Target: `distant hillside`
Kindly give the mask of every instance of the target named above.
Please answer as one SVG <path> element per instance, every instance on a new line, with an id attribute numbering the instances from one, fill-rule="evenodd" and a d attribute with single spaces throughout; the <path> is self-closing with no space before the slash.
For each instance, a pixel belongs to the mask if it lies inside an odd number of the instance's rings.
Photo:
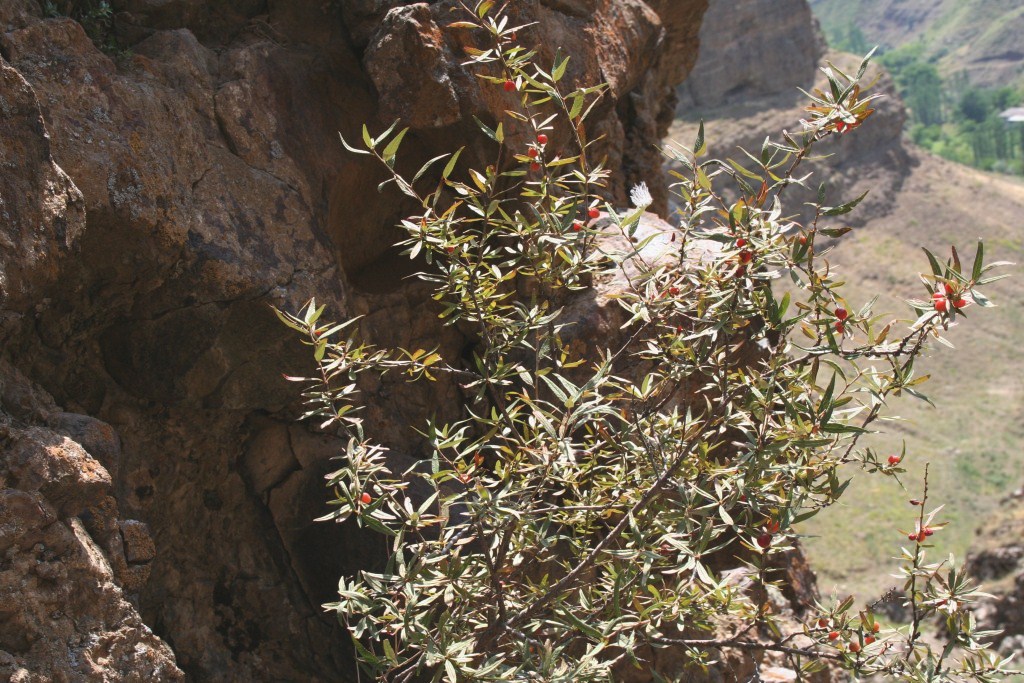
<path id="1" fill-rule="evenodd" d="M 857 36 L 868 46 L 876 44 L 889 50 L 920 41 L 924 47 L 924 56 L 935 63 L 944 76 L 951 77 L 964 73 L 972 85 L 986 87 L 1024 84 L 1024 3 L 1019 0 L 810 0 L 811 6 L 832 45 L 858 52 Z"/>
<path id="2" fill-rule="evenodd" d="M 974 529 L 987 524 L 1005 496 L 1024 481 L 1024 390 L 1019 369 L 1024 366 L 1024 315 L 1018 303 L 1024 299 L 1024 278 L 1016 275 L 993 285 L 992 294 L 999 308 L 989 311 L 968 309 L 969 319 L 949 334 L 958 350 L 936 348 L 918 369 L 936 376 L 923 387 L 939 409 L 914 401 L 896 401 L 893 409 L 909 421 L 886 425 L 888 433 L 869 439 L 870 445 L 887 453 L 899 449 L 906 438 L 909 470 L 905 491 L 892 479 L 867 476 L 849 468 L 856 480 L 841 504 L 805 525 L 806 547 L 825 594 L 834 586 L 865 598 L 879 596 L 897 581 L 888 575 L 913 512 L 907 499 L 920 495 L 924 462 L 931 462 L 931 491 L 935 505 L 946 503 L 942 516 L 953 523 L 936 537 L 935 559 L 953 551 L 961 561 L 974 540 Z M 877 113 L 852 134 L 827 141 L 821 150 L 834 154 L 815 165 L 836 198 L 849 198 L 871 190 L 864 202 L 841 222 L 857 229 L 841 240 L 829 258 L 848 283 L 849 301 L 862 302 L 883 291 L 877 310 L 907 315 L 901 299 L 923 295 L 917 274 L 926 267 L 920 245 L 945 255 L 951 243 L 971 255 L 976 238 L 984 238 L 990 260 L 1024 261 L 1024 183 L 1018 178 L 981 172 L 926 153 L 901 134 L 906 112 L 886 79 L 879 84 L 888 96 L 878 102 Z M 765 136 L 796 127 L 805 106 L 796 88 L 807 85 L 805 71 L 778 68 L 790 78 L 773 93 L 753 93 L 738 76 L 715 83 L 719 91 L 740 93 L 706 104 L 690 96 L 692 85 L 680 86 L 681 114 L 668 136 L 685 144 L 694 139 L 699 119 L 704 119 L 710 153 L 738 156 L 736 145 L 757 150 Z M 700 57 L 691 77 L 712 73 L 718 63 L 730 59 L 733 44 L 702 28 Z M 790 41 L 802 55 L 817 39 L 812 21 L 797 29 L 791 22 L 771 20 L 761 27 L 777 34 L 765 40 L 772 44 Z M 716 27 L 765 4 L 765 0 L 711 0 L 706 26 Z M 903 9 L 946 5 L 942 0 L 909 0 L 889 4 Z M 844 69 L 857 62 L 854 56 L 831 53 L 825 56 Z M 965 5 L 1003 6 L 1001 0 L 963 1 Z M 774 66 L 766 59 L 759 68 L 770 71 Z M 865 0 L 847 5 L 883 5 Z"/>

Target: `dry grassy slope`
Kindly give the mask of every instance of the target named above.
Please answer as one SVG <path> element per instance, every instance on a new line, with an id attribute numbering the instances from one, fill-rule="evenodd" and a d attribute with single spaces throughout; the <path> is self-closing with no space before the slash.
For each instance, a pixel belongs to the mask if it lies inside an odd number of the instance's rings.
<path id="1" fill-rule="evenodd" d="M 952 551 L 961 559 L 979 526 L 983 526 L 1002 496 L 1024 482 L 1024 454 L 1018 444 L 1024 433 L 1024 322 L 1019 303 L 1024 297 L 1024 274 L 991 285 L 991 297 L 1000 307 L 990 310 L 968 309 L 968 320 L 949 332 L 956 351 L 937 346 L 920 369 L 936 376 L 923 387 L 938 407 L 938 411 L 912 399 L 897 400 L 894 408 L 909 421 L 886 425 L 890 433 L 871 438 L 872 443 L 888 453 L 907 439 L 909 472 L 903 479 L 908 491 L 903 491 L 895 481 L 850 470 L 855 479 L 842 503 L 806 525 L 803 531 L 814 536 L 806 543 L 825 594 L 834 585 L 865 600 L 878 595 L 897 580 L 890 578 L 903 536 L 898 531 L 910 527 L 914 510 L 906 500 L 919 496 L 924 463 L 931 462 L 931 493 L 934 504 L 945 503 L 950 527 L 935 536 L 938 556 Z M 846 292 L 851 305 L 882 293 L 875 311 L 891 311 L 903 319 L 910 314 L 902 299 L 923 296 L 918 273 L 928 268 L 921 245 L 948 255 L 948 244 L 956 244 L 962 254 L 973 255 L 975 240 L 984 238 L 988 259 L 1024 262 L 1024 182 L 966 168 L 910 148 L 910 164 L 898 192 L 890 192 L 895 177 L 885 168 L 865 168 L 855 185 L 892 196 L 871 206 L 869 222 L 843 238 L 829 258 L 849 284 Z M 724 154 L 735 139 L 760 139 L 780 125 L 796 128 L 798 107 L 750 114 L 753 109 L 710 112 L 706 126 L 712 154 Z M 854 148 L 872 138 L 871 126 L 887 122 L 870 120 L 839 143 Z M 671 137 L 689 145 L 696 129 L 692 122 L 678 121 Z M 861 159 L 885 164 L 886 150 L 865 150 Z M 838 164 L 838 180 L 855 173 L 846 165 Z"/>
<path id="2" fill-rule="evenodd" d="M 853 25 L 858 26 L 869 43 L 877 43 L 886 48 L 893 48 L 920 39 L 926 47 L 926 56 L 934 58 L 943 72 L 950 75 L 965 71 L 974 84 L 995 87 L 1015 83 L 1024 85 L 1024 5 L 1018 0 L 811 0 L 812 9 L 827 32 L 842 31 Z"/>

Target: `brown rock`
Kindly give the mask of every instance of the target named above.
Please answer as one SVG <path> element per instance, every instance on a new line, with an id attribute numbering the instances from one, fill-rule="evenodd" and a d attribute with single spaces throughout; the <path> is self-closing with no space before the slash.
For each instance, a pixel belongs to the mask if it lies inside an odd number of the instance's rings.
<path id="1" fill-rule="evenodd" d="M 156 549 L 146 524 L 135 520 L 124 520 L 119 523 L 120 530 L 124 543 L 126 560 L 130 563 L 142 563 L 151 561 L 156 555 Z"/>
<path id="2" fill-rule="evenodd" d="M 119 436 L 110 425 L 87 415 L 63 412 L 59 412 L 52 416 L 48 423 L 55 430 L 64 434 L 84 447 L 88 454 L 98 461 L 110 474 L 113 480 L 117 478 L 121 452 Z"/>
<path id="3" fill-rule="evenodd" d="M 0 492 L 0 674 L 14 680 L 181 680 L 170 649 L 147 628 L 124 594 L 141 589 L 155 548 L 141 523 L 120 520 L 108 473 L 79 443 L 43 424 L 54 421 L 85 435 L 87 440 L 109 445 L 119 441 L 108 425 L 59 411 L 48 394 L 0 361 L 5 394 L 0 419 L 6 430 L 0 445 L 0 479 L 7 487 Z M 16 417 L 7 412 L 12 405 L 19 409 Z"/>
<path id="4" fill-rule="evenodd" d="M 980 582 L 984 582 L 983 590 L 992 596 L 983 599 L 976 613 L 979 628 L 997 631 L 993 639 L 998 651 L 1005 656 L 1024 655 L 1024 489 L 1020 489 L 1001 501 L 998 513 L 987 521 L 984 527 L 979 529 L 967 559 L 966 568 L 970 576 Z"/>
<path id="5" fill-rule="evenodd" d="M 680 107 L 702 111 L 740 100 L 749 100 L 782 94 L 797 97 L 796 86 L 808 88 L 813 83 L 825 50 L 825 43 L 806 0 L 744 0 L 740 1 L 710 0 L 701 31 L 701 39 L 706 48 L 702 50 L 695 66 L 680 90 Z"/>
<path id="6" fill-rule="evenodd" d="M 371 41 L 364 56 L 364 64 L 380 96 L 381 116 L 387 120 L 399 119 L 404 124 L 418 129 L 439 127 L 456 123 L 461 117 L 458 98 L 447 69 L 457 61 L 445 49 L 440 28 L 434 21 L 429 7 L 425 2 L 389 10 Z"/>
<path id="7" fill-rule="evenodd" d="M 32 307 L 42 305 L 59 275 L 61 264 L 71 253 L 84 227 L 84 208 L 81 194 L 68 177 L 54 163 L 50 155 L 50 142 L 32 89 L 21 74 L 0 57 L 0 170 L 0 219 L 5 224 L 0 236 L 0 336 L 3 332 L 3 319 L 11 315 L 24 314 Z"/>
<path id="8" fill-rule="evenodd" d="M 182 674 L 175 666 L 170 649 L 143 624 L 132 606 L 124 600 L 103 554 L 77 520 L 71 519 L 67 523 L 57 522 L 48 528 L 42 541 L 29 551 L 6 555 L 0 567 L 0 648 L 8 656 L 0 659 L 0 673 L 33 681 L 52 680 L 110 680 L 110 672 L 118 672 L 117 679 L 131 681 L 164 681 L 181 680 Z"/>
<path id="9" fill-rule="evenodd" d="M 0 490 L 0 553 L 4 553 L 13 545 L 30 546 L 36 542 L 36 536 L 29 533 L 43 528 L 53 522 L 56 517 L 40 494 L 13 489 Z"/>
<path id="10" fill-rule="evenodd" d="M 105 469 L 96 461 L 76 442 L 45 429 L 33 427 L 23 431 L 11 446 L 6 460 L 10 478 L 20 489 L 31 492 L 39 491 L 58 508 L 62 516 L 68 517 L 77 515 L 90 506 L 97 505 L 110 489 L 111 480 Z"/>
<path id="11" fill-rule="evenodd" d="M 51 397 L 34 385 L 16 368 L 6 361 L 0 360 L 0 408 L 6 413 L 20 420 L 30 422 L 43 422 L 50 418 L 54 413 L 59 412 L 55 403 Z"/>
<path id="12" fill-rule="evenodd" d="M 0 178 L 0 188 L 37 201 L 17 204 L 18 223 L 0 222 L 0 239 L 26 247 L 0 257 L 12 319 L 4 352 L 20 371 L 52 389 L 66 412 L 2 393 L 11 419 L 31 420 L 37 450 L 2 484 L 83 519 L 32 517 L 19 496 L 14 549 L 30 538 L 40 551 L 21 551 L 0 571 L 10 592 L 25 575 L 40 587 L 0 644 L 14 659 L 9 669 L 46 677 L 69 670 L 66 642 L 103 642 L 111 653 L 137 643 L 143 657 L 82 652 L 80 676 L 145 677 L 147 662 L 158 663 L 149 679 L 177 676 L 170 652 L 143 626 L 138 614 L 176 646 L 179 664 L 195 679 L 346 681 L 354 667 L 348 639 L 318 605 L 336 590 L 338 576 L 373 562 L 372 546 L 353 527 L 310 523 L 325 510 L 324 478 L 342 444 L 289 424 L 295 419 L 296 386 L 280 380 L 280 373 L 301 374 L 309 359 L 267 305 L 295 309 L 314 293 L 335 318 L 363 312 L 362 330 L 373 343 L 440 349 L 455 358 L 472 340 L 438 323 L 427 288 L 402 280 L 417 267 L 394 254 L 395 222 L 409 208 L 392 188 L 378 194 L 379 169 L 339 147 L 336 134 L 358 141 L 363 122 L 376 134 L 400 116 L 411 126 L 400 162 L 414 168 L 433 156 L 466 144 L 465 160 L 482 165 L 495 151 L 472 123 L 473 114 L 493 125 L 516 98 L 481 81 L 460 64 L 472 35 L 451 28 L 453 2 L 115 0 L 114 36 L 130 51 L 113 59 L 95 47 L 78 23 L 0 2 L 0 47 L 7 61 L 1 95 L 26 113 L 0 124 L 0 147 L 37 161 Z M 667 124 L 672 88 L 692 63 L 703 0 L 527 1 L 513 4 L 523 43 L 539 45 L 541 65 L 550 63 L 558 47 L 572 55 L 565 86 L 610 83 L 612 95 L 596 109 L 588 133 L 616 173 L 608 197 L 624 204 L 628 186 L 645 179 L 658 199 L 665 195 L 654 145 Z M 365 381 L 367 430 L 386 439 L 399 466 L 421 455 L 422 439 L 406 427 L 457 415 L 460 389 L 450 381 L 410 386 L 397 377 Z M 509 126 L 508 145 L 524 145 L 529 132 Z M 61 295 L 27 313 L 59 281 Z M 570 142 L 565 130 L 552 132 L 552 150 Z M 142 519 L 152 532 L 150 547 L 143 530 L 123 518 Z M 139 613 L 122 597 L 138 590 Z M 63 238 L 56 216 L 68 216 Z"/>
<path id="13" fill-rule="evenodd" d="M 273 423 L 258 432 L 248 445 L 242 460 L 243 472 L 255 492 L 262 495 L 279 483 L 291 472 L 300 467 L 293 453 L 290 441 L 288 425 L 278 423 Z"/>

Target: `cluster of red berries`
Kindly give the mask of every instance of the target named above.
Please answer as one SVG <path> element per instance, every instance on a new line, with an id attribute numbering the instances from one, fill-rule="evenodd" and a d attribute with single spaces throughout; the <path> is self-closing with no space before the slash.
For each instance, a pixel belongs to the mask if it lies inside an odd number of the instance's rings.
<path id="1" fill-rule="evenodd" d="M 736 248 L 741 249 L 737 255 L 737 259 L 739 266 L 736 272 L 736 277 L 742 277 L 746 275 L 748 266 L 753 261 L 753 253 L 748 247 L 748 241 L 741 237 L 736 239 L 735 244 Z"/>
<path id="2" fill-rule="evenodd" d="M 836 122 L 836 131 L 841 134 L 845 134 L 859 125 L 859 121 L 851 124 L 841 120 Z"/>
<path id="3" fill-rule="evenodd" d="M 541 157 L 542 148 L 548 143 L 548 136 L 542 133 L 537 135 L 537 145 L 531 145 L 527 151 L 527 155 L 531 161 L 530 166 L 530 171 L 539 171 L 541 168 L 541 163 L 537 160 Z"/>
<path id="4" fill-rule="evenodd" d="M 863 638 L 863 642 L 865 646 L 870 645 L 876 641 L 875 635 L 880 631 L 880 626 L 877 622 L 872 624 Z M 851 641 L 848 647 L 850 652 L 857 653 L 862 649 L 860 642 L 856 641 Z M 840 631 L 834 630 L 830 630 L 827 635 L 828 640 L 833 641 L 837 641 L 841 635 Z M 818 626 L 823 629 L 828 627 L 829 621 L 825 618 L 818 619 Z"/>
<path id="5" fill-rule="evenodd" d="M 592 220 L 602 214 L 596 207 L 590 207 L 587 211 L 587 217 Z M 580 232 L 584 227 L 583 221 L 575 220 L 572 223 L 572 232 Z M 545 141 L 547 141 L 547 137 L 545 135 Z"/>
<path id="6" fill-rule="evenodd" d="M 932 301 L 934 309 L 940 313 L 947 313 L 950 304 L 956 309 L 961 309 L 967 305 L 967 302 L 960 293 L 957 293 L 950 283 L 944 283 L 943 287 L 943 291 L 936 291 L 932 296 Z"/>
<path id="7" fill-rule="evenodd" d="M 756 541 L 758 546 L 763 549 L 769 548 L 774 538 L 774 534 L 778 532 L 780 528 L 779 522 L 772 520 L 765 523 L 765 530 L 757 537 Z"/>
<path id="8" fill-rule="evenodd" d="M 836 332 L 841 335 L 845 333 L 846 329 L 846 321 L 849 316 L 848 312 L 845 308 L 839 307 L 834 312 L 836 319 L 837 319 L 834 325 Z"/>
<path id="9" fill-rule="evenodd" d="M 919 531 L 908 534 L 908 540 L 913 541 L 920 542 L 924 542 L 926 538 L 932 536 L 934 532 L 933 528 L 928 527 L 924 527 Z"/>

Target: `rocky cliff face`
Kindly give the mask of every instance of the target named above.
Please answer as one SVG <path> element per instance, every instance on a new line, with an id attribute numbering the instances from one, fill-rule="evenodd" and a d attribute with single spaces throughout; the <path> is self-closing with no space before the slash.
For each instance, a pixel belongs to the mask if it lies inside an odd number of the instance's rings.
<path id="1" fill-rule="evenodd" d="M 197 680 L 349 680 L 354 667 L 344 636 L 318 606 L 332 597 L 337 577 L 372 562 L 374 549 L 350 527 L 311 523 L 324 509 L 323 477 L 339 444 L 294 423 L 296 395 L 279 373 L 303 369 L 307 359 L 270 312 L 270 304 L 293 309 L 314 294 L 337 316 L 364 314 L 364 330 L 374 342 L 409 347 L 437 345 L 456 354 L 466 343 L 455 330 L 439 328 L 424 289 L 404 283 L 407 265 L 392 253 L 393 225 L 405 209 L 398 194 L 377 194 L 378 172 L 337 145 L 336 131 L 357 139 L 363 122 L 378 131 L 399 117 L 412 128 L 403 146 L 410 166 L 463 143 L 477 161 L 488 153 L 470 117 L 498 121 L 514 97 L 477 79 L 459 64 L 470 36 L 446 27 L 456 16 L 456 2 L 115 0 L 112 33 L 122 52 L 113 58 L 96 47 L 79 24 L 67 17 L 46 17 L 35 0 L 0 2 L 0 241 L 0 328 L 5 366 L 0 442 L 0 591 L 0 670 L 19 680 L 172 680 L 184 673 Z M 541 46 L 543 63 L 558 46 L 573 55 L 567 78 L 582 83 L 609 82 L 612 94 L 593 117 L 590 138 L 604 137 L 601 151 L 617 174 L 608 198 L 622 201 L 628 184 L 645 179 L 665 206 L 655 147 L 673 115 L 672 88 L 692 67 L 704 0 L 529 0 L 514 4 L 523 42 Z M 402 426 L 455 406 L 457 386 L 412 387 L 387 380 L 364 387 L 372 403 L 366 418 L 399 458 L 414 458 L 420 443 Z"/>
<path id="2" fill-rule="evenodd" d="M 813 83 L 826 47 L 806 0 L 744 0 L 737 2 L 711 0 L 700 33 L 702 44 L 709 48 L 702 51 L 695 67 L 680 90 L 681 112 L 718 107 L 727 103 L 793 93 L 796 86 L 807 87 Z"/>

